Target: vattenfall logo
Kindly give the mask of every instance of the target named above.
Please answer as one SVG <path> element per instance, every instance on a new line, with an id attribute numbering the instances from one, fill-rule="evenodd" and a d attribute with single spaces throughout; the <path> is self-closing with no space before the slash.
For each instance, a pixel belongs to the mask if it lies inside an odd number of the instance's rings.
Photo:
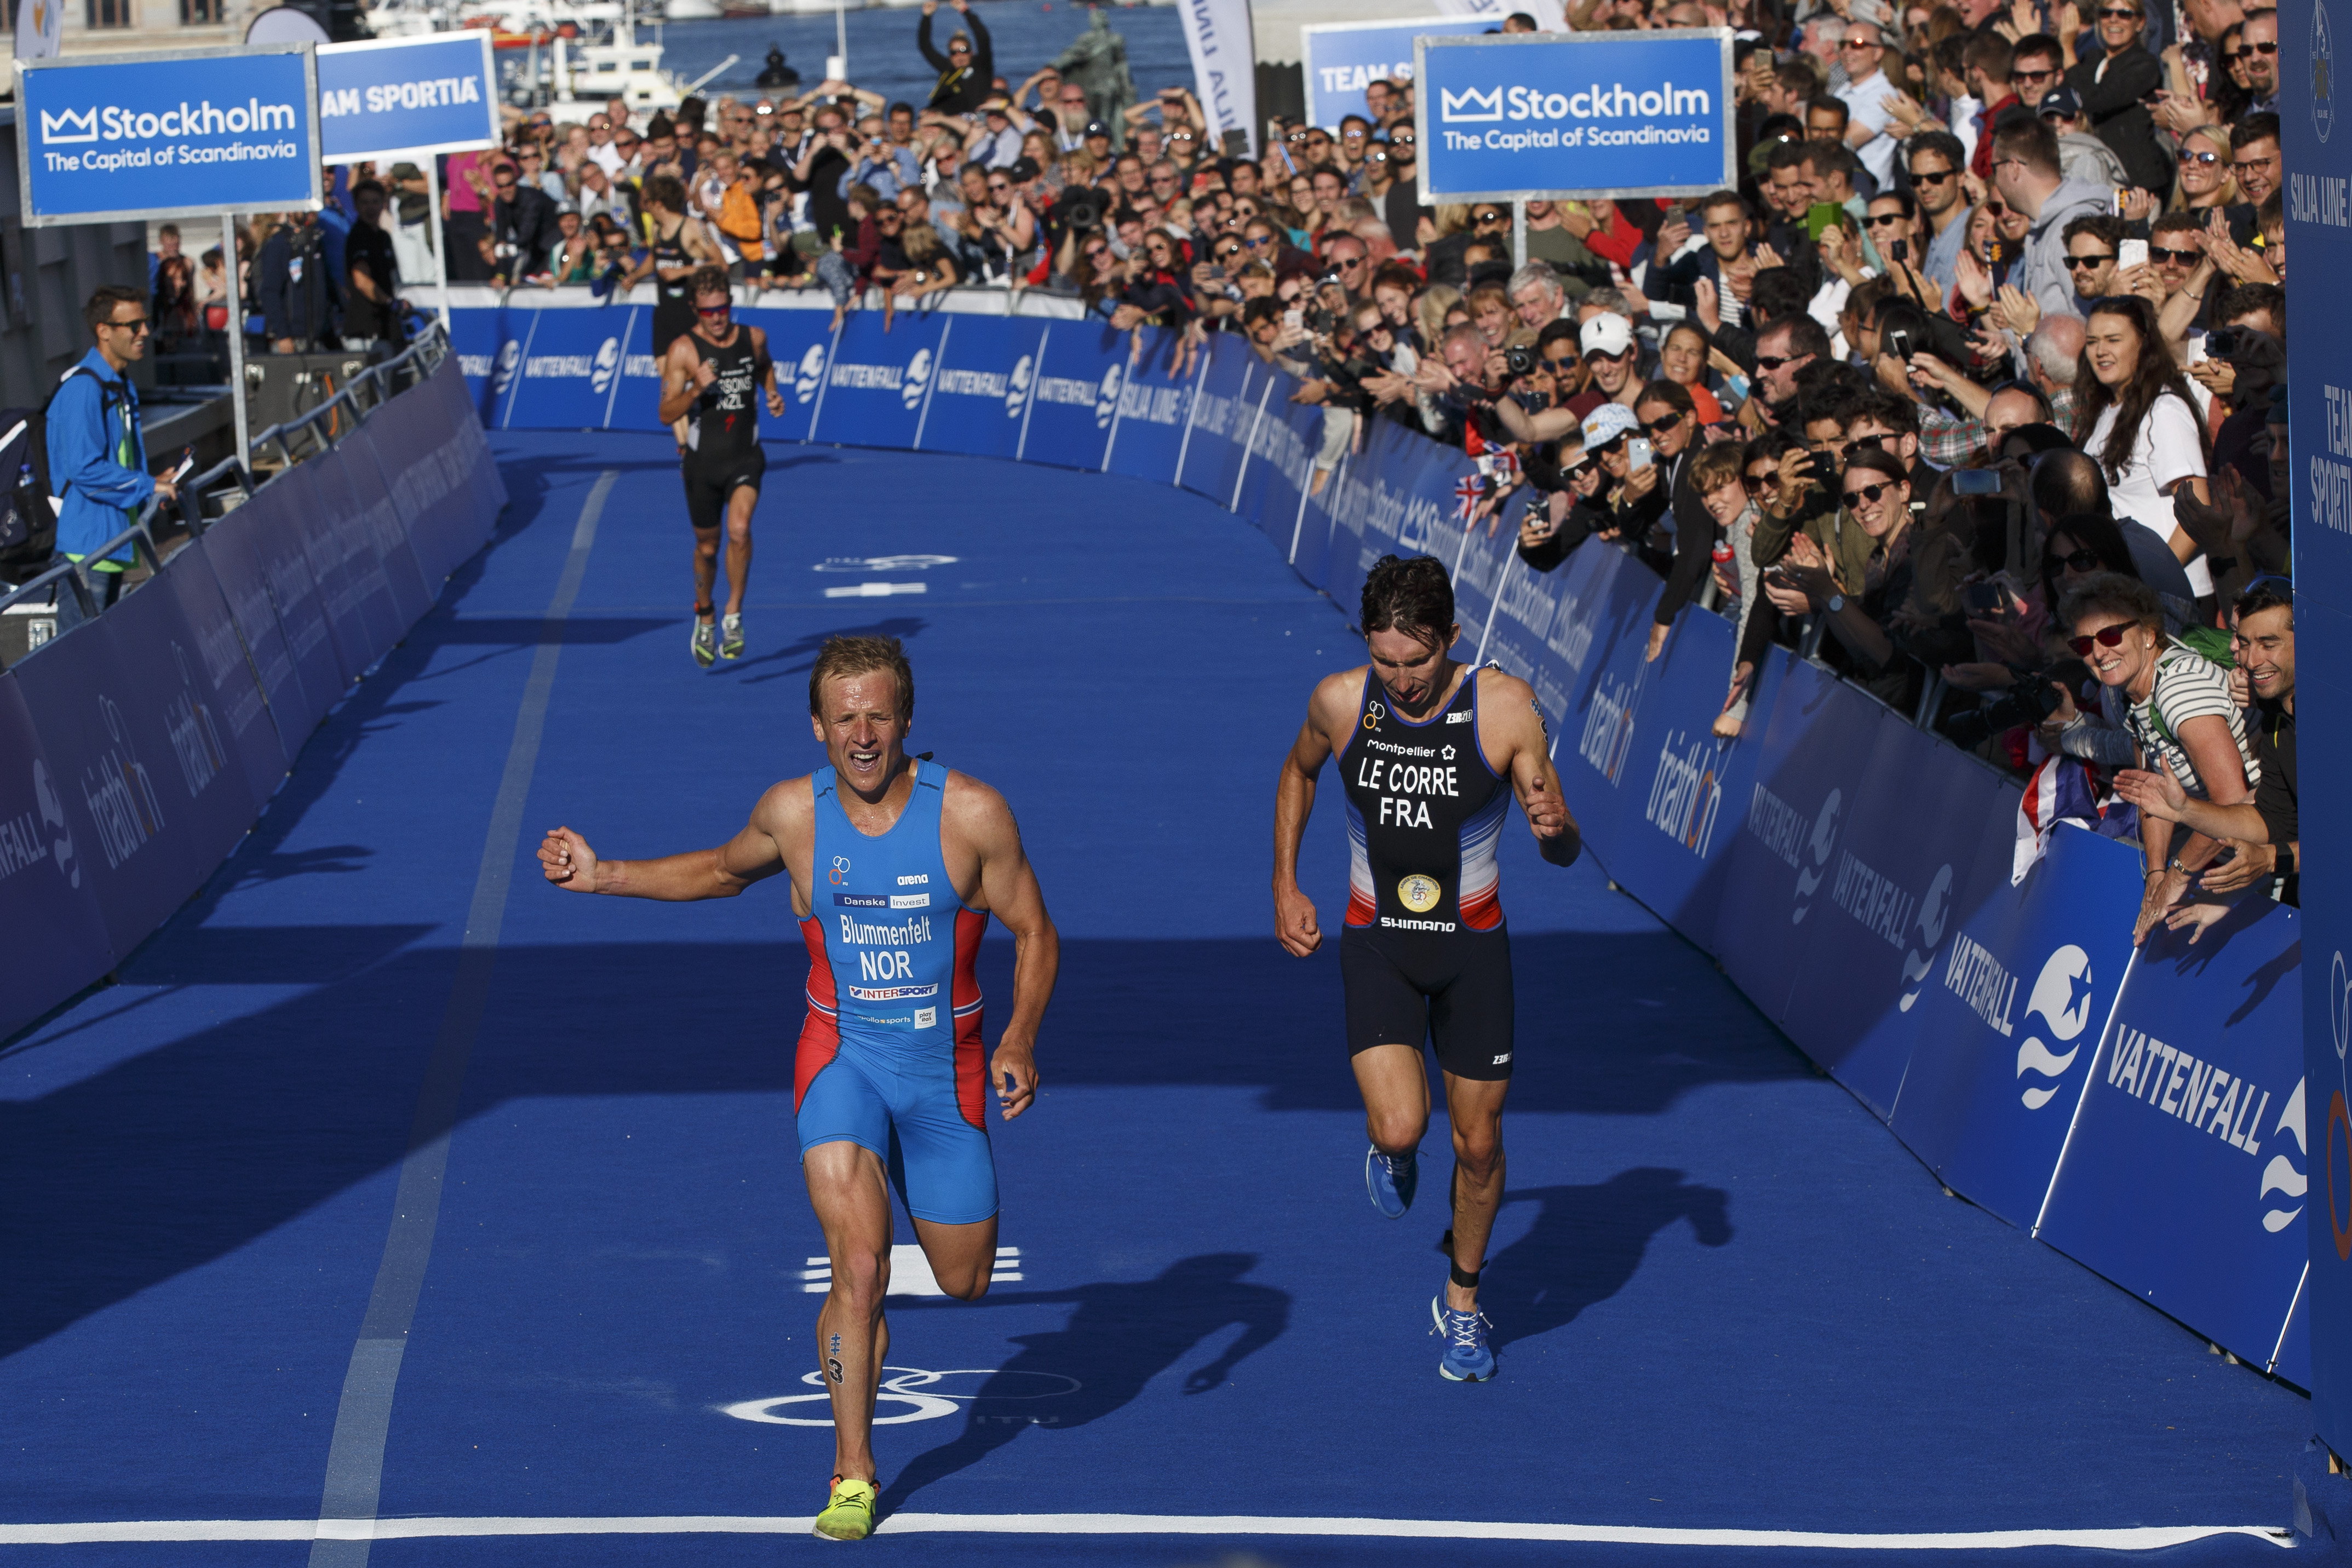
<path id="1" fill-rule="evenodd" d="M 506 392 L 521 363 L 521 345 L 518 340 L 510 340 L 501 345 L 497 356 L 491 380 L 492 391 L 494 394 Z"/>
<path id="2" fill-rule="evenodd" d="M 1105 371 L 1098 387 L 1095 405 L 1095 418 L 1098 428 L 1108 428 L 1118 407 L 1124 379 L 1122 368 L 1114 363 Z"/>
<path id="3" fill-rule="evenodd" d="M 1024 354 L 1018 359 L 1010 374 L 1005 402 L 1005 412 L 1008 418 L 1019 418 L 1026 406 L 1034 380 L 1034 356 Z"/>
<path id="4" fill-rule="evenodd" d="M 930 378 L 933 356 L 930 349 L 917 350 L 905 371 L 900 389 L 903 406 L 910 411 L 921 404 L 925 389 Z"/>
<path id="5" fill-rule="evenodd" d="M 298 125 L 295 106 L 286 103 L 265 104 L 251 98 L 245 106 L 218 107 L 205 99 L 193 106 L 184 101 L 160 113 L 109 105 L 37 113 L 42 145 L 95 144 L 103 141 L 175 140 L 264 131 L 292 131 Z"/>
<path id="6" fill-rule="evenodd" d="M 600 346 L 593 359 L 591 379 L 593 391 L 600 393 L 608 391 L 621 362 L 619 339 L 607 337 Z"/>
<path id="7" fill-rule="evenodd" d="M 816 396 L 823 382 L 826 361 L 826 350 L 823 344 L 810 346 L 803 355 L 795 372 L 793 387 L 796 401 L 806 404 Z"/>
<path id="8" fill-rule="evenodd" d="M 1811 902 L 1822 884 L 1837 838 L 1842 803 L 1842 789 L 1832 789 L 1821 805 L 1809 842 L 1811 866 L 1801 868 L 1795 889 L 1795 904 L 1790 915 L 1791 924 L 1801 924 L 1811 910 Z"/>

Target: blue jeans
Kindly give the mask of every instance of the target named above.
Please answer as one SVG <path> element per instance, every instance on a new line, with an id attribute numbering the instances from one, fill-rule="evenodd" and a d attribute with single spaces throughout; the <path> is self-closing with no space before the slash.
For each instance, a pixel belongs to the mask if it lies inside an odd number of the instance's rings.
<path id="1" fill-rule="evenodd" d="M 837 252 L 828 250 L 818 255 L 815 269 L 818 277 L 830 291 L 836 305 L 845 307 L 849 304 L 856 290 L 856 274 L 848 262 Z"/>
<path id="2" fill-rule="evenodd" d="M 57 611 L 55 634 L 60 636 L 90 618 L 83 610 L 81 598 L 69 584 L 61 581 L 52 585 L 53 602 Z M 120 596 L 123 574 L 120 571 L 93 570 L 86 574 L 91 587 L 91 597 L 99 612 L 110 608 Z M 69 564 L 70 558 L 62 553 L 54 553 L 48 564 L 50 568 Z"/>

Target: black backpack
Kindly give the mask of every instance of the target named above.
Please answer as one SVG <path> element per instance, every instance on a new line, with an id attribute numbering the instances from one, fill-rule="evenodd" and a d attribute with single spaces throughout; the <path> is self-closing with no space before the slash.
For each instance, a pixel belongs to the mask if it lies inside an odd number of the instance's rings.
<path id="1" fill-rule="evenodd" d="M 21 581 L 46 568 L 54 553 L 60 498 L 51 486 L 46 440 L 46 422 L 49 406 L 56 395 L 56 392 L 37 408 L 0 408 L 0 577 Z M 60 388 L 75 375 L 91 375 L 101 386 L 101 419 L 110 416 L 118 401 L 115 386 L 79 364 L 59 380 Z"/>

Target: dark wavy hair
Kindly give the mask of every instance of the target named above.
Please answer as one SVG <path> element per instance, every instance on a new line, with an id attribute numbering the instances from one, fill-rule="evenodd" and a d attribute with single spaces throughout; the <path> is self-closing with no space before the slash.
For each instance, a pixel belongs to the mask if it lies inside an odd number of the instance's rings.
<path id="1" fill-rule="evenodd" d="M 2118 413 L 2104 450 L 2095 455 L 2112 483 L 2119 479 L 2129 461 L 2140 427 L 2159 398 L 2168 392 L 2193 412 L 2195 406 L 2181 372 L 2173 362 L 2158 329 L 2154 306 L 2137 295 L 2105 297 L 2092 303 L 2086 329 L 2105 314 L 2126 318 L 2137 338 L 2137 363 L 2130 380 L 2120 391 L 2107 386 L 2095 375 L 2087 344 L 2079 357 L 2075 384 L 2082 398 L 2081 428 L 2091 429 L 2104 411 L 2112 404 Z M 2194 420 L 2200 447 L 2210 468 L 2210 447 L 2201 422 Z"/>
<path id="2" fill-rule="evenodd" d="M 1450 643 L 1455 615 L 1454 592 L 1444 567 L 1436 559 L 1424 555 L 1403 559 L 1391 553 L 1375 561 L 1364 583 L 1360 602 L 1360 627 L 1364 634 L 1395 629 L 1440 652 Z"/>

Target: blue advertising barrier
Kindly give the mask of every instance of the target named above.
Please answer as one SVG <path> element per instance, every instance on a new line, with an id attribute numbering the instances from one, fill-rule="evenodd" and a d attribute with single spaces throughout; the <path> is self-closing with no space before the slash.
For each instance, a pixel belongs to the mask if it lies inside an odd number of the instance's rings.
<path id="1" fill-rule="evenodd" d="M 449 535 L 460 553 L 430 579 L 436 585 L 457 560 L 469 557 L 488 540 L 509 497 L 489 448 L 483 423 L 476 415 L 457 366 L 446 360 L 425 382 L 396 402 L 415 399 L 415 434 L 421 444 L 408 461 L 439 465 L 453 494 L 464 491 L 467 501 L 450 519 Z"/>
<path id="2" fill-rule="evenodd" d="M 1424 193 L 1443 201 L 1506 200 L 1517 195 L 1700 194 L 1734 185 L 1732 33 L 1723 27 L 1638 32 L 1505 35 L 1417 38 L 1415 113 Z"/>
<path id="3" fill-rule="evenodd" d="M 167 671 L 151 674 L 151 679 L 177 677 L 184 691 L 180 699 L 188 712 L 207 715 L 206 722 L 192 732 L 226 747 L 222 768 L 238 774 L 255 812 L 271 797 L 287 772 L 290 756 L 268 716 L 266 694 L 204 543 L 198 538 L 183 544 L 148 586 L 173 599 L 189 641 L 181 641 L 177 627 L 169 632 L 171 661 Z"/>
<path id="4" fill-rule="evenodd" d="M 2287 1319 L 2309 1263 L 2304 1234 L 2312 1133 L 2300 1048 L 2302 931 L 2294 910 L 2248 898 L 2191 945 L 2186 933 L 2153 930 L 2138 954 L 2101 1040 L 2039 1228 L 2041 1239 L 2189 1323 L 2242 1359 L 2266 1368 L 2278 1356 Z"/>
<path id="5" fill-rule="evenodd" d="M 631 349 L 632 327 L 644 313 L 621 307 L 602 308 L 543 309 L 531 313 L 521 350 L 499 407 L 499 427 L 606 429 L 624 395 L 624 354 Z M 654 430 L 654 406 L 658 401 L 658 378 L 649 369 L 643 422 L 628 427 Z"/>
<path id="6" fill-rule="evenodd" d="M 1889 1125 L 1947 1185 L 2015 1226 L 2031 1228 L 2037 1221 L 2102 1034 L 2133 956 L 2129 922 L 2113 913 L 2132 908 L 2145 887 L 2136 848 L 2063 823 L 2021 884 L 1998 888 L 1973 911 L 1956 917 L 1953 936 L 1919 1001 L 1908 1071 Z"/>
<path id="7" fill-rule="evenodd" d="M 60 776 L 47 757 L 38 731 L 12 672 L 0 675 L 0 757 L 9 760 L 0 770 L 0 928 L 9 932 L 5 961 L 7 983 L 0 988 L 0 1040 L 47 1011 L 112 965 L 114 953 L 94 889 L 96 877 L 87 858 L 100 848 L 86 831 L 78 840 L 65 804 L 79 782 Z"/>
<path id="8" fill-rule="evenodd" d="M 328 632 L 300 552 L 270 557 L 282 569 L 299 566 L 299 576 L 282 594 L 273 589 L 271 568 L 263 552 L 269 515 L 281 503 L 266 494 L 239 507 L 208 529 L 202 542 L 258 677 L 284 756 L 290 759 L 327 711 L 339 689 Z"/>
<path id="9" fill-rule="evenodd" d="M 100 55 L 18 60 L 17 157 L 23 220 L 27 226 L 136 218 L 157 213 L 220 215 L 257 210 L 317 209 L 320 204 L 320 155 L 314 63 L 308 45 L 268 45 L 227 50 L 179 50 L 159 55 Z"/>
<path id="10" fill-rule="evenodd" d="M 491 37 L 488 29 L 466 29 L 457 33 L 319 46 L 316 50 L 321 152 L 327 162 L 335 163 L 493 146 L 499 141 L 499 124 Z"/>
<path id="11" fill-rule="evenodd" d="M 2294 982 L 2280 954 L 2218 930 L 2233 955 L 2221 975 L 2150 976 L 2167 938 L 2135 961 L 2127 938 L 2139 881 L 2133 849 L 2069 827 L 2020 884 L 2011 881 L 2018 789 L 1811 661 L 1768 650 L 1743 735 L 1725 741 L 1710 733 L 1729 681 L 1734 626 L 1722 616 L 1685 610 L 1654 662 L 1645 653 L 1661 580 L 1624 549 L 1589 544 L 1548 575 L 1518 561 L 1508 528 L 1463 523 L 1461 487 L 1471 462 L 1386 419 L 1370 421 L 1319 492 L 1311 482 L 1325 411 L 1289 401 L 1297 385 L 1223 334 L 1180 374 L 1168 334 L 1111 334 L 1099 321 L 960 316 L 881 333 L 877 315 L 854 316 L 829 356 L 820 311 L 743 311 L 800 325 L 807 350 L 785 378 L 820 439 L 998 453 L 1024 459 L 1177 482 L 1236 511 L 1352 618 L 1366 572 L 1381 554 L 1433 554 L 1454 574 L 1464 658 L 1483 657 L 1529 681 L 1551 730 L 1564 789 L 1591 851 L 1619 883 L 1711 953 L 1764 1013 L 1883 1118 L 1948 1186 L 2072 1252 L 2164 1309 L 2290 1379 L 2308 1365 L 2317 1313 L 2272 1252 L 2299 1256 L 2300 1182 L 2326 1148 L 2280 1162 L 2297 1137 L 2338 1138 L 2343 1241 L 2352 1252 L 2352 1082 L 2342 1086 L 2335 1127 L 2325 1129 L 2315 1088 L 2309 1128 L 2270 1104 L 2258 1171 L 2285 1239 L 2253 1226 L 2269 1249 L 2183 1247 L 2168 1213 L 2233 1213 L 2251 1201 L 2242 1148 L 2212 1166 L 2154 1170 L 2171 1153 L 2119 1120 L 2098 1047 L 2140 1009 L 2184 1039 L 2230 1032 L 2224 1068 L 2292 1085 Z M 2108 1222 L 2135 1186 L 2168 1196 L 2128 1227 Z M 1017 419 L 1010 412 L 1025 356 L 1031 385 Z M 2352 1017 L 2352 984 L 2339 965 L 2333 986 Z"/>

